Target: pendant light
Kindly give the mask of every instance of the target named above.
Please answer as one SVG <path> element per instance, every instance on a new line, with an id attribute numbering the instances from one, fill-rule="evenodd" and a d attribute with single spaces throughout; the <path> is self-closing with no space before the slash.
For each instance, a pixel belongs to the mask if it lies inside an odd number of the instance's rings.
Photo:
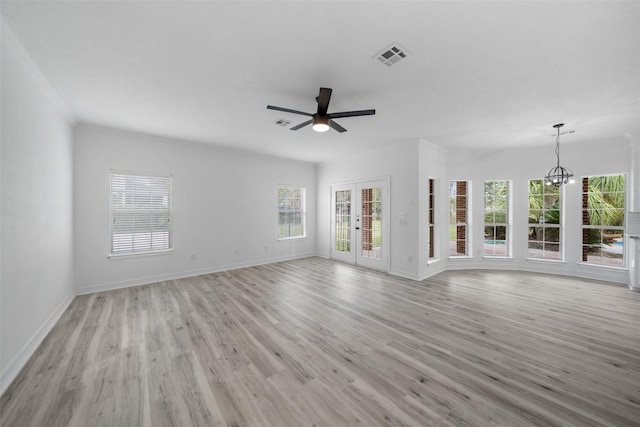
<path id="1" fill-rule="evenodd" d="M 557 129 L 556 142 L 556 149 L 557 165 L 549 170 L 546 175 L 544 179 L 546 185 L 553 185 L 559 187 L 563 184 L 571 183 L 575 182 L 573 178 L 573 173 L 570 169 L 560 166 L 559 151 L 560 128 L 565 125 L 563 123 L 552 126 Z"/>

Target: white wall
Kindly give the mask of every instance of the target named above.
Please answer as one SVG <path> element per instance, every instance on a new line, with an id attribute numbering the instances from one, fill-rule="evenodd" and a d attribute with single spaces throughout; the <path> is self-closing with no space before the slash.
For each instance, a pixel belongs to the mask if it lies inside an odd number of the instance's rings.
<path id="1" fill-rule="evenodd" d="M 563 186 L 564 208 L 564 262 L 527 260 L 527 232 L 528 180 L 542 178 L 548 169 L 555 165 L 554 145 L 552 140 L 546 150 L 537 147 L 497 151 L 448 152 L 447 172 L 449 180 L 470 180 L 472 184 L 472 259 L 449 259 L 447 269 L 470 268 L 493 268 L 518 269 L 595 278 L 623 283 L 627 282 L 627 271 L 620 268 L 587 266 L 581 263 L 581 176 L 603 174 L 628 173 L 628 195 L 632 194 L 633 175 L 632 170 L 632 147 L 628 139 L 622 136 L 616 140 L 592 142 L 580 142 L 578 133 L 569 137 L 577 142 L 561 144 L 561 164 L 572 169 L 576 178 L 576 184 Z M 513 210 L 512 247 L 512 259 L 499 259 L 483 258 L 483 190 L 484 180 L 512 180 L 513 186 L 512 202 Z"/>
<path id="2" fill-rule="evenodd" d="M 397 143 L 386 149 L 367 153 L 354 157 L 322 163 L 318 167 L 318 236 L 318 253 L 328 258 L 330 254 L 330 228 L 331 208 L 330 185 L 386 177 L 390 177 L 390 272 L 397 275 L 417 279 L 419 270 L 418 253 L 418 193 L 417 189 L 418 177 L 418 141 Z M 399 219 L 401 214 L 406 213 L 407 226 L 400 225 Z M 408 261 L 411 256 L 413 261 Z"/>
<path id="3" fill-rule="evenodd" d="M 2 21 L 1 74 L 1 254 L 0 298 L 1 302 L 0 326 L 0 365 L 1 369 L 0 392 L 5 390 L 73 298 L 72 155 L 71 126 L 59 101 L 35 66 Z"/>
<path id="4" fill-rule="evenodd" d="M 83 125 L 76 127 L 74 139 L 75 154 L 74 171 L 75 211 L 75 279 L 77 291 L 83 293 L 134 285 L 313 255 L 316 248 L 316 168 L 314 164 L 271 157 L 194 143 L 94 126 Z M 174 252 L 170 254 L 116 259 L 109 259 L 109 178 L 111 169 L 142 172 L 171 173 L 173 177 Z M 307 187 L 307 239 L 278 241 L 277 184 L 293 184 Z"/>

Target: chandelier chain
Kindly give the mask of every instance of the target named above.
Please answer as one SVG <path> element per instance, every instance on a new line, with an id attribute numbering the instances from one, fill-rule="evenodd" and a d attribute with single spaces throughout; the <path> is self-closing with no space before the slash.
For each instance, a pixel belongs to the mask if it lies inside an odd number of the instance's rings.
<path id="1" fill-rule="evenodd" d="M 557 166 L 560 167 L 560 163 L 559 158 L 560 154 L 559 137 L 559 133 L 560 131 L 558 127 L 558 134 L 556 137 L 556 147 L 555 151 L 557 159 Z"/>

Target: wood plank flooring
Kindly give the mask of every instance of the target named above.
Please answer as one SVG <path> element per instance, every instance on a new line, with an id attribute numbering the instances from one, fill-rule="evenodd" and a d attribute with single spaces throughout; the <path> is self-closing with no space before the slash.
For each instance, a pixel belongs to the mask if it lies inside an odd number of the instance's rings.
<path id="1" fill-rule="evenodd" d="M 420 283 L 319 258 L 310 258 L 77 297 L 1 399 L 1 426 L 400 426 L 640 426 L 640 293 L 631 292 L 624 286 L 557 276 L 498 271 L 447 272 Z"/>

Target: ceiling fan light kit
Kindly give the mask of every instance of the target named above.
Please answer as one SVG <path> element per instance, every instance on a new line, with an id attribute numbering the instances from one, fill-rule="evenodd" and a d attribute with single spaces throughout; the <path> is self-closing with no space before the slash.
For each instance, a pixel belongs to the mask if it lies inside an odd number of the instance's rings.
<path id="1" fill-rule="evenodd" d="M 329 120 L 330 120 L 328 116 L 324 116 L 320 117 L 321 116 L 314 115 L 312 129 L 317 132 L 326 132 L 330 128 L 329 124 Z"/>
<path id="2" fill-rule="evenodd" d="M 353 117 L 358 116 L 371 115 L 375 115 L 375 109 L 352 111 L 332 113 L 327 112 L 332 92 L 332 88 L 321 88 L 316 99 L 318 106 L 315 114 L 305 112 L 271 105 L 267 105 L 267 109 L 286 112 L 311 117 L 311 119 L 290 128 L 290 130 L 295 131 L 312 123 L 312 129 L 318 132 L 325 132 L 331 128 L 341 133 L 348 131 L 332 119 L 336 118 Z"/>

